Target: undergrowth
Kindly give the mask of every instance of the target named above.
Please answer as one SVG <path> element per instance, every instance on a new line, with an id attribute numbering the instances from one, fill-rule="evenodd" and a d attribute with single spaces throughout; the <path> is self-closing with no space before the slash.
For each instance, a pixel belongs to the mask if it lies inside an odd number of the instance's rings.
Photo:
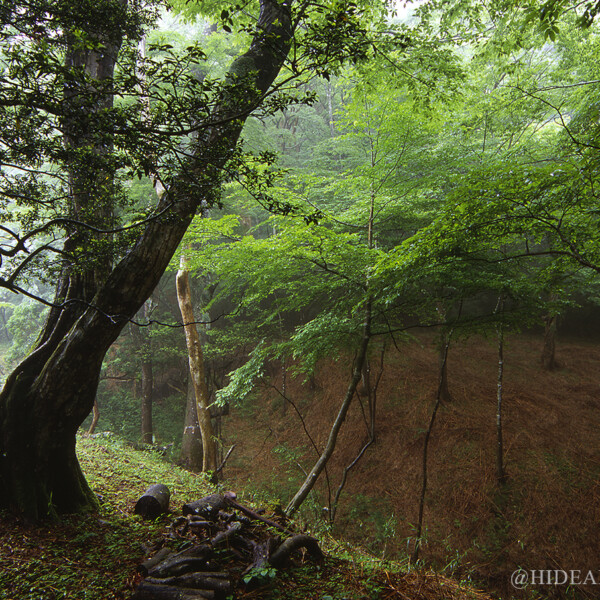
<path id="1" fill-rule="evenodd" d="M 60 523 L 29 524 L 9 514 L 0 514 L 0 600 L 125 600 L 130 597 L 139 577 L 136 572 L 137 565 L 162 545 L 174 543 L 167 537 L 172 515 L 165 515 L 154 521 L 144 521 L 133 513 L 135 503 L 149 485 L 159 482 L 167 485 L 171 492 L 171 510 L 179 515 L 181 505 L 215 491 L 204 476 L 187 472 L 166 461 L 154 452 L 135 450 L 114 436 L 103 438 L 78 438 L 78 453 L 82 467 L 93 490 L 99 498 L 100 506 L 98 513 L 66 516 Z M 391 600 L 397 598 L 412 600 L 447 600 L 486 599 L 490 597 L 437 574 L 403 570 L 400 565 L 378 560 L 358 549 L 325 536 L 321 543 L 328 556 L 320 565 L 309 560 L 297 562 L 290 568 L 270 573 L 250 589 L 246 590 L 243 581 L 239 582 L 233 598 L 305 600 Z"/>
<path id="2" fill-rule="evenodd" d="M 95 514 L 66 516 L 59 524 L 52 523 L 32 525 L 6 514 L 0 516 L 0 600 L 104 600 L 123 599 L 129 597 L 136 575 L 136 566 L 152 548 L 161 542 L 169 517 L 165 516 L 155 521 L 143 521 L 132 513 L 135 503 L 149 485 L 158 482 L 166 484 L 171 492 L 171 506 L 175 511 L 184 503 L 211 492 L 205 478 L 174 467 L 152 451 L 135 451 L 115 436 L 93 439 L 82 437 L 78 438 L 78 456 L 89 483 L 99 500 L 101 509 Z"/>

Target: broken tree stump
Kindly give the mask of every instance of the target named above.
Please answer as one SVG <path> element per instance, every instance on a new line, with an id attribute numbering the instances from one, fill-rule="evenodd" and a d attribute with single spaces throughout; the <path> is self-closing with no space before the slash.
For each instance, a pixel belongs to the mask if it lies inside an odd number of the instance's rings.
<path id="1" fill-rule="evenodd" d="M 270 537 L 261 542 L 251 542 L 252 546 L 252 554 L 253 562 L 246 570 L 246 572 L 252 569 L 263 569 L 270 565 L 269 560 L 278 542 L 276 538 Z"/>
<path id="2" fill-rule="evenodd" d="M 212 494 L 193 502 L 184 504 L 182 508 L 183 515 L 194 515 L 203 517 L 207 519 L 213 519 L 217 516 L 219 511 L 227 507 L 224 495 L 218 494 Z"/>
<path id="3" fill-rule="evenodd" d="M 148 488 L 144 494 L 137 502 L 135 506 L 134 513 L 139 514 L 144 518 L 150 519 L 154 519 L 162 514 L 167 512 L 169 507 L 170 493 L 169 488 L 162 484 L 154 484 Z"/>

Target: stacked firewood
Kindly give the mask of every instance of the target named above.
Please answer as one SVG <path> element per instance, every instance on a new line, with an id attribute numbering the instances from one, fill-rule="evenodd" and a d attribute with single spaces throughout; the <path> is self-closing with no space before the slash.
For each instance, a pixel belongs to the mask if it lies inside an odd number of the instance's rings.
<path id="1" fill-rule="evenodd" d="M 231 596 L 242 586 L 260 582 L 260 574 L 284 567 L 292 555 L 301 556 L 305 553 L 317 560 L 324 558 L 316 539 L 308 535 L 293 533 L 286 525 L 238 503 L 234 493 L 214 494 L 183 506 L 182 515 L 172 520 L 169 536 L 187 547 L 177 553 L 164 547 L 137 568 L 142 578 L 131 600 L 221 600 Z M 152 486 L 137 504 L 135 512 L 155 519 L 157 511 L 167 512 L 169 492 L 162 486 Z M 149 499 L 148 495 L 156 497 L 156 502 Z"/>

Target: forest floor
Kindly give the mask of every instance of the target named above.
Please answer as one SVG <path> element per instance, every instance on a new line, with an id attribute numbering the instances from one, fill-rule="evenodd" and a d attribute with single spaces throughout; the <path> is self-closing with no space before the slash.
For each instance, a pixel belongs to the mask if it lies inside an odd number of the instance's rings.
<path id="1" fill-rule="evenodd" d="M 128 600 L 141 577 L 136 571 L 140 562 L 164 546 L 179 550 L 183 540 L 174 538 L 171 526 L 173 517 L 181 514 L 181 506 L 214 491 L 204 477 L 187 472 L 162 459 L 155 452 L 134 450 L 114 436 L 101 438 L 79 438 L 78 454 L 87 478 L 100 501 L 100 512 L 81 516 L 69 516 L 59 523 L 29 524 L 7 514 L 0 514 L 0 600 Z M 302 556 L 263 585 L 247 590 L 242 580 L 237 582 L 231 598 L 251 600 L 281 599 L 286 600 L 491 600 L 489 596 L 457 581 L 426 570 L 402 570 L 398 564 L 378 560 L 361 549 L 337 542 L 328 536 L 323 536 L 320 541 L 326 559 L 318 563 Z M 170 487 L 172 512 L 151 522 L 133 514 L 134 504 L 148 487 L 157 481 Z M 253 498 L 241 491 L 245 502 L 251 502 Z"/>
<path id="2" fill-rule="evenodd" d="M 504 458 L 508 479 L 505 485 L 499 485 L 495 476 L 496 416 L 498 360 L 495 338 L 476 337 L 451 345 L 448 361 L 449 387 L 452 399 L 441 404 L 429 446 L 428 479 L 424 518 L 425 541 L 420 560 L 442 573 L 474 582 L 504 597 L 600 598 L 600 586 L 531 586 L 521 593 L 511 587 L 511 574 L 518 569 L 592 572 L 600 581 L 600 344 L 578 340 L 560 340 L 557 347 L 558 368 L 550 373 L 540 368 L 541 335 L 513 335 L 506 339 L 503 390 Z M 411 341 L 387 349 L 377 394 L 376 441 L 349 472 L 333 526 L 327 519 L 345 467 L 354 460 L 367 439 L 368 398 L 356 400 L 344 424 L 328 470 L 301 513 L 306 520 L 381 557 L 404 561 L 413 548 L 421 489 L 424 439 L 435 400 L 439 374 L 439 337 L 421 332 Z M 322 448 L 349 380 L 350 360 L 324 362 L 311 380 L 294 374 L 289 366 L 285 375 L 285 394 L 281 365 L 274 366 L 262 389 L 225 421 L 225 445 L 238 444 L 226 468 L 229 479 L 260 497 L 279 496 L 284 506 L 316 459 L 315 448 Z M 371 355 L 371 384 L 379 372 L 379 347 Z"/>

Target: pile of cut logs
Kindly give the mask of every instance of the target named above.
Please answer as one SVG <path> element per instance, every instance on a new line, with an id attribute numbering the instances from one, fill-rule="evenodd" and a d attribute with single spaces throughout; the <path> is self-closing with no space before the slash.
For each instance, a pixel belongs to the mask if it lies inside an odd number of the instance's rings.
<path id="1" fill-rule="evenodd" d="M 308 535 L 294 533 L 283 524 L 238 503 L 234 493 L 208 495 L 197 501 L 183 505 L 182 515 L 172 520 L 169 536 L 186 548 L 175 553 L 164 546 L 137 568 L 142 578 L 130 600 L 222 600 L 235 594 L 242 586 L 261 583 L 260 573 L 284 567 L 293 554 L 300 557 L 306 554 L 319 561 L 323 555 L 316 539 Z M 147 518 L 154 518 L 168 510 L 170 491 L 161 483 L 149 488 L 136 505 L 135 512 Z"/>

